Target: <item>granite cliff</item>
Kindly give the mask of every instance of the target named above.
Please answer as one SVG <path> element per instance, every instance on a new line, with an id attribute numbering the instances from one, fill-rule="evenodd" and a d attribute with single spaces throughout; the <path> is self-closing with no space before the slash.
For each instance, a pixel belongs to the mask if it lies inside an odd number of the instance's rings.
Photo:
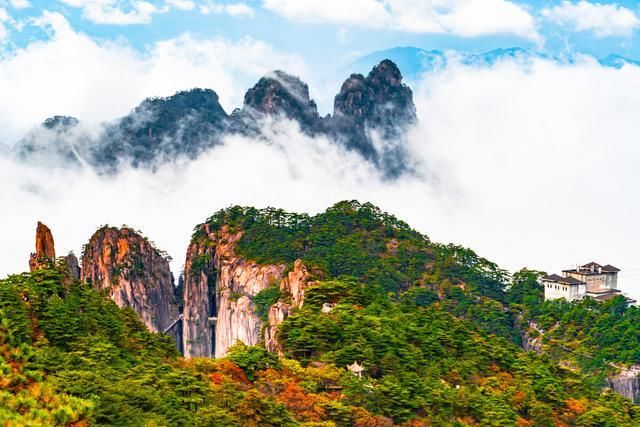
<path id="1" fill-rule="evenodd" d="M 84 248 L 82 258 L 81 279 L 95 288 L 106 291 L 111 299 L 120 307 L 131 307 L 140 317 L 149 330 L 153 332 L 163 332 L 179 318 L 179 311 L 175 296 L 175 288 L 167 257 L 161 253 L 146 239 L 130 228 L 116 228 L 105 226 L 96 231 Z M 175 338 L 179 339 L 179 327 L 174 327 L 171 332 Z"/>
<path id="2" fill-rule="evenodd" d="M 44 265 L 48 265 L 54 261 L 56 256 L 55 251 L 55 244 L 51 230 L 44 224 L 42 222 L 38 222 L 37 224 L 35 240 L 35 252 L 30 254 L 29 265 L 30 271 L 35 271 Z"/>
<path id="3" fill-rule="evenodd" d="M 183 345 L 185 356 L 221 357 L 238 340 L 250 345 L 256 345 L 261 339 L 262 322 L 256 313 L 253 297 L 281 279 L 285 268 L 285 265 L 261 265 L 237 256 L 235 252 L 236 243 L 242 236 L 242 231 L 235 231 L 226 226 L 216 230 L 209 224 L 201 224 L 197 229 L 195 237 L 189 247 L 185 264 Z"/>

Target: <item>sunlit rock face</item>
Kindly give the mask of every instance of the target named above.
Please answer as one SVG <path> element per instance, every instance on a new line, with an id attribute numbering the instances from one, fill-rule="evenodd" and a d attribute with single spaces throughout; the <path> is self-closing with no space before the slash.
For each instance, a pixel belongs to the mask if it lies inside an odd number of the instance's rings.
<path id="1" fill-rule="evenodd" d="M 280 354 L 282 353 L 282 344 L 279 340 L 278 333 L 278 328 L 286 319 L 291 313 L 292 309 L 299 308 L 303 306 L 305 292 L 308 287 L 312 285 L 311 276 L 307 268 L 301 260 L 295 260 L 294 267 L 280 282 L 280 290 L 282 297 L 280 300 L 270 307 L 268 315 L 268 323 L 265 328 L 265 346 L 269 351 Z M 283 299 L 290 301 L 290 303 L 283 301 Z"/>
<path id="2" fill-rule="evenodd" d="M 235 252 L 236 243 L 242 235 L 242 231 L 232 232 L 226 225 L 219 230 L 213 230 L 209 224 L 200 225 L 200 237 L 193 240 L 188 250 L 185 267 L 183 345 L 185 357 L 220 357 L 225 355 L 230 347 L 238 340 L 250 345 L 256 345 L 261 339 L 262 322 L 255 312 L 253 297 L 261 291 L 280 281 L 285 269 L 285 265 L 261 265 L 237 256 Z"/>
<path id="3" fill-rule="evenodd" d="M 640 365 L 635 365 L 628 368 L 622 369 L 616 374 L 608 378 L 608 382 L 614 391 L 624 397 L 636 403 L 640 403 Z"/>
<path id="4" fill-rule="evenodd" d="M 94 234 L 84 248 L 82 260 L 81 280 L 100 290 L 105 290 L 113 301 L 120 307 L 131 307 L 151 332 L 164 332 L 179 316 L 178 305 L 175 298 L 173 277 L 170 271 L 168 258 L 154 247 L 152 243 L 130 228 L 103 227 Z M 173 336 L 177 338 L 177 334 L 173 331 Z"/>
<path id="5" fill-rule="evenodd" d="M 45 224 L 38 222 L 37 224 L 35 240 L 35 245 L 36 251 L 30 255 L 29 264 L 30 271 L 34 271 L 55 260 L 55 245 L 52 233 L 50 229 Z"/>

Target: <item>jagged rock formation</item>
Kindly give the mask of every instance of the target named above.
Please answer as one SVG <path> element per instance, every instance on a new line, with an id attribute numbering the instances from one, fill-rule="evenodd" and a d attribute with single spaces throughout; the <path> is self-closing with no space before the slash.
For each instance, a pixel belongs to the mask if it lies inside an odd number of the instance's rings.
<path id="1" fill-rule="evenodd" d="M 385 170 L 392 174 L 398 174 L 405 166 L 404 149 L 396 142 L 402 138 L 408 126 L 416 122 L 416 112 L 411 89 L 402 83 L 402 75 L 396 65 L 388 60 L 384 60 L 371 71 L 367 77 L 359 74 L 352 74 L 344 83 L 334 102 L 334 114 L 332 118 L 331 131 L 336 138 L 343 141 L 346 146 L 359 152 L 366 158 L 374 161 Z M 377 137 L 383 144 L 376 149 L 375 143 Z"/>
<path id="2" fill-rule="evenodd" d="M 46 225 L 39 221 L 37 224 L 35 242 L 36 251 L 30 255 L 29 265 L 30 271 L 34 271 L 45 265 L 49 264 L 55 260 L 55 245 L 51 230 Z"/>
<path id="3" fill-rule="evenodd" d="M 160 163 L 172 161 L 181 157 L 195 158 L 204 150 L 221 143 L 220 139 L 227 125 L 228 116 L 220 104 L 218 96 L 212 89 L 194 89 L 180 92 L 165 98 L 151 98 L 144 101 L 128 115 L 106 127 L 104 135 L 94 149 L 92 157 L 97 166 L 116 167 L 121 160 L 129 160 L 134 167 L 144 166 L 153 167 Z"/>
<path id="4" fill-rule="evenodd" d="M 116 304 L 121 307 L 128 306 L 138 313 L 142 321 L 151 332 L 163 332 L 179 315 L 178 306 L 175 300 L 173 279 L 167 257 L 162 254 L 147 240 L 130 228 L 115 228 L 105 226 L 98 230 L 83 249 L 81 279 L 95 288 L 105 290 Z M 178 334 L 174 331 L 173 336 L 178 338 Z"/>
<path id="5" fill-rule="evenodd" d="M 607 380 L 612 390 L 635 403 L 640 403 L 640 365 L 635 365 L 627 369 L 621 369 L 618 374 L 608 378 Z"/>
<path id="6" fill-rule="evenodd" d="M 193 241 L 189 247 L 185 264 L 183 345 L 185 357 L 223 357 L 229 348 L 238 340 L 252 346 L 259 342 L 262 322 L 255 312 L 253 296 L 280 280 L 285 269 L 285 265 L 263 265 L 235 256 L 235 245 L 242 235 L 241 231 L 233 232 L 226 226 L 219 230 L 213 230 L 209 223 L 198 226 L 203 238 Z"/>
<path id="7" fill-rule="evenodd" d="M 64 258 L 66 262 L 67 268 L 71 277 L 76 280 L 80 279 L 81 270 L 80 269 L 78 260 L 76 256 L 71 252 Z"/>
<path id="8" fill-rule="evenodd" d="M 292 76 L 280 70 L 276 70 L 260 79 L 256 85 L 246 92 L 244 99 L 243 113 L 253 118 L 260 118 L 264 116 L 282 116 L 298 122 L 302 130 L 312 134 L 320 129 L 320 119 L 315 101 L 310 99 L 308 85 L 302 82 L 298 77 Z"/>
<path id="9" fill-rule="evenodd" d="M 226 135 L 237 134 L 260 137 L 264 118 L 287 118 L 299 123 L 301 131 L 310 135 L 323 135 L 375 163 L 388 176 L 395 177 L 407 169 L 407 158 L 404 148 L 404 138 L 407 128 L 417 120 L 411 89 L 402 83 L 402 76 L 397 66 L 389 60 L 383 60 L 366 76 L 354 73 L 343 84 L 340 92 L 335 98 L 333 116 L 320 117 L 315 103 L 310 97 L 308 86 L 298 78 L 279 70 L 267 74 L 245 93 L 243 107 L 228 115 L 219 103 L 218 95 L 212 89 L 194 89 L 177 93 L 171 97 L 146 99 L 127 116 L 104 125 L 104 132 L 98 137 L 93 138 L 79 128 L 77 119 L 64 116 L 54 116 L 18 143 L 13 151 L 21 160 L 49 164 L 88 164 L 101 173 L 115 173 L 123 165 L 153 169 L 162 164 L 183 158 L 194 159 L 206 150 L 222 143 Z"/>
<path id="10" fill-rule="evenodd" d="M 312 284 L 311 277 L 306 267 L 301 260 L 296 260 L 293 269 L 280 283 L 280 290 L 283 296 L 280 300 L 269 309 L 268 318 L 268 323 L 265 329 L 265 347 L 270 351 L 276 353 L 282 353 L 282 346 L 278 339 L 278 327 L 291 313 L 291 309 L 303 307 L 305 291 Z M 290 301 L 290 303 L 284 302 L 283 299 Z"/>

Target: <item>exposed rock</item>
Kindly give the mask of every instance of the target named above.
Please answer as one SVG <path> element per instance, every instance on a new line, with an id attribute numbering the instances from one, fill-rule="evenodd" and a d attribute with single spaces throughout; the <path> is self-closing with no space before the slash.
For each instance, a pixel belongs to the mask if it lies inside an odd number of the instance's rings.
<path id="1" fill-rule="evenodd" d="M 78 260 L 76 256 L 71 251 L 65 258 L 66 263 L 69 273 L 72 278 L 77 280 L 80 279 L 80 269 Z"/>
<path id="2" fill-rule="evenodd" d="M 30 133 L 12 149 L 20 160 L 47 165 L 89 165 L 101 173 L 115 173 L 122 165 L 153 169 L 162 164 L 182 159 L 194 159 L 204 152 L 222 143 L 226 135 L 237 134 L 265 138 L 262 119 L 266 117 L 285 117 L 299 123 L 301 131 L 310 135 L 323 135 L 372 161 L 389 176 L 397 176 L 406 169 L 408 162 L 404 146 L 407 127 L 417 120 L 411 89 L 402 83 L 402 76 L 397 66 L 389 60 L 383 60 L 366 76 L 354 73 L 344 83 L 335 99 L 333 116 L 320 117 L 316 104 L 310 97 L 308 85 L 298 78 L 279 70 L 267 74 L 246 92 L 242 109 L 235 109 L 230 116 L 221 107 L 217 93 L 210 89 L 194 89 L 180 92 L 165 98 L 150 98 L 145 100 L 129 114 L 103 126 L 104 131 L 97 137 L 78 125 L 78 119 L 65 116 L 55 116 Z"/>
<path id="3" fill-rule="evenodd" d="M 265 348 L 269 351 L 275 353 L 282 354 L 282 345 L 278 339 L 278 326 L 284 322 L 291 314 L 291 305 L 282 301 L 278 301 L 277 303 L 270 307 L 268 315 L 268 324 L 265 330 Z"/>
<path id="4" fill-rule="evenodd" d="M 309 133 L 314 133 L 319 129 L 320 121 L 316 103 L 310 98 L 308 85 L 301 81 L 298 77 L 292 76 L 280 70 L 276 70 L 261 78 L 256 85 L 247 91 L 244 98 L 243 113 L 259 118 L 260 115 L 283 116 L 296 121 L 300 124 L 302 130 Z"/>
<path id="5" fill-rule="evenodd" d="M 396 65 L 388 60 L 384 60 L 371 71 L 367 77 L 353 73 L 344 83 L 334 102 L 334 113 L 330 127 L 335 137 L 343 141 L 347 147 L 359 152 L 366 158 L 374 161 L 387 172 L 392 175 L 396 175 L 404 169 L 406 160 L 403 145 L 397 143 L 402 141 L 408 126 L 416 122 L 416 112 L 411 89 L 402 83 L 402 76 Z"/>
<path id="6" fill-rule="evenodd" d="M 47 265 L 55 261 L 55 246 L 53 237 L 50 229 L 46 225 L 41 222 L 38 222 L 36 232 L 35 243 L 36 251 L 30 255 L 29 265 L 30 271 L 34 271 Z"/>
<path id="7" fill-rule="evenodd" d="M 265 346 L 269 351 L 280 354 L 282 353 L 282 346 L 278 339 L 278 327 L 291 313 L 291 309 L 303 307 L 305 290 L 315 282 L 310 282 L 311 277 L 306 266 L 299 259 L 294 262 L 294 269 L 280 282 L 280 290 L 285 299 L 291 302 L 290 304 L 280 300 L 269 309 L 268 322 L 265 329 Z"/>
<path id="8" fill-rule="evenodd" d="M 235 246 L 243 232 L 232 232 L 226 226 L 219 230 L 211 230 L 209 224 L 199 226 L 199 231 L 204 237 L 193 241 L 189 248 L 185 264 L 184 315 L 183 340 L 185 357 L 222 357 L 238 339 L 248 345 L 254 345 L 259 342 L 262 322 L 255 312 L 253 297 L 258 293 L 281 279 L 285 265 L 262 265 L 238 257 L 235 253 Z"/>
<path id="9" fill-rule="evenodd" d="M 640 403 L 640 365 L 634 365 L 629 368 L 620 369 L 618 374 L 607 379 L 610 386 L 615 392 L 635 403 Z"/>
<path id="10" fill-rule="evenodd" d="M 212 89 L 194 89 L 180 92 L 165 98 L 150 98 L 145 100 L 128 115 L 107 126 L 101 139 L 95 147 L 91 156 L 94 166 L 100 170 L 110 172 L 122 162 L 137 167 L 154 167 L 161 163 L 173 161 L 181 157 L 195 158 L 205 150 L 221 143 L 222 135 L 226 129 L 228 116 L 220 104 L 218 96 Z"/>
<path id="11" fill-rule="evenodd" d="M 151 332 L 163 332 L 179 315 L 178 306 L 175 300 L 173 279 L 167 257 L 162 254 L 147 240 L 130 228 L 103 227 L 93 235 L 83 250 L 81 279 L 96 288 L 107 291 L 111 299 L 120 307 L 128 306 L 138 313 L 142 321 Z M 177 338 L 175 331 L 172 335 Z"/>
<path id="12" fill-rule="evenodd" d="M 299 258 L 294 263 L 294 267 L 292 271 L 288 273 L 287 277 L 282 280 L 280 287 L 282 293 L 286 294 L 290 297 L 292 308 L 297 308 L 302 307 L 304 300 L 304 296 L 306 288 L 313 283 L 309 283 L 310 275 L 307 268 Z"/>
<path id="13" fill-rule="evenodd" d="M 522 339 L 522 346 L 525 351 L 533 351 L 537 353 L 542 353 L 542 336 L 540 335 L 534 337 L 528 332 L 524 332 Z"/>

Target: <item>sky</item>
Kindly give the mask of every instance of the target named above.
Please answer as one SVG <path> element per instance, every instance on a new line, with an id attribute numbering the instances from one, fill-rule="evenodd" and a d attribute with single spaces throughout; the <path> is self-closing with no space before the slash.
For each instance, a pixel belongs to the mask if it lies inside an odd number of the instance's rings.
<path id="1" fill-rule="evenodd" d="M 101 224 L 127 224 L 141 230 L 174 258 L 172 270 L 179 272 L 193 227 L 217 210 L 235 203 L 316 213 L 344 198 L 370 201 L 401 218 L 436 241 L 461 243 L 512 271 L 526 266 L 551 272 L 593 260 L 622 267 L 624 288 L 640 296 L 640 259 L 638 255 L 640 200 L 637 189 L 640 178 L 640 67 L 628 64 L 620 68 L 604 67 L 595 60 L 613 54 L 639 59 L 640 9 L 634 1 L 380 0 L 260 0 L 240 2 L 173 0 L 160 1 L 124 0 L 0 0 L 0 239 L 0 276 L 25 269 L 38 219 L 52 227 L 59 253 L 77 252 Z M 324 113 L 330 111 L 331 101 L 345 76 L 335 74 L 365 54 L 400 46 L 476 53 L 517 46 L 542 55 L 523 60 L 508 58 L 486 67 L 452 61 L 446 67 L 423 74 L 412 84 L 419 120 L 407 142 L 420 174 L 388 182 L 369 163 L 325 140 L 302 135 L 295 123 L 266 124 L 267 142 L 234 137 L 194 161 L 166 166 L 153 173 L 131 169 L 112 177 L 48 164 L 24 165 L 1 153 L 46 118 L 58 113 L 79 117 L 88 130 L 99 132 L 99 124 L 123 116 L 148 96 L 166 96 L 191 87 L 214 88 L 227 112 L 241 105 L 244 93 L 263 73 L 282 68 L 305 79 Z M 572 62 L 556 60 L 571 55 Z"/>

